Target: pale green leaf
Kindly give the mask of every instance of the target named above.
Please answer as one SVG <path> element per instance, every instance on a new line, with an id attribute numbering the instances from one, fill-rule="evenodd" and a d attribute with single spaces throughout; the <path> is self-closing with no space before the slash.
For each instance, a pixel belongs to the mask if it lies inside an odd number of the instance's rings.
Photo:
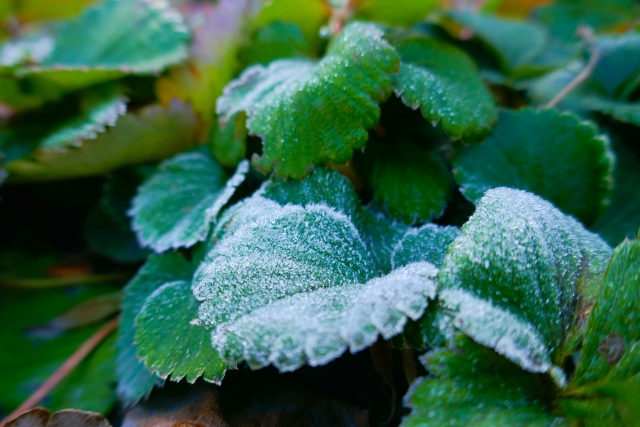
<path id="1" fill-rule="evenodd" d="M 422 360 L 425 366 L 434 377 L 417 379 L 411 386 L 405 398 L 405 405 L 411 409 L 411 413 L 403 419 L 402 427 L 437 427 L 441 426 L 460 427 L 472 426 L 487 427 L 548 427 L 566 424 L 563 420 L 548 413 L 545 392 L 534 375 L 523 371 L 506 359 L 462 336 L 458 336 L 455 341 L 456 347 L 437 349 L 426 354 Z"/>
<path id="2" fill-rule="evenodd" d="M 553 110 L 535 111 L 528 108 L 514 112 L 505 110 L 501 112 L 499 121 L 489 137 L 483 143 L 466 147 L 453 159 L 454 175 L 465 196 L 472 201 L 478 201 L 488 189 L 504 186 L 530 191 L 544 198 L 566 213 L 576 216 L 586 224 L 592 224 L 608 204 L 613 182 L 614 157 L 607 139 L 598 135 L 595 127 L 568 113 L 559 113 Z"/>
<path id="3" fill-rule="evenodd" d="M 454 137 L 477 138 L 486 135 L 497 118 L 498 111 L 488 90 L 484 85 L 474 63 L 465 53 L 452 46 L 431 38 L 413 38 L 403 40 L 395 44 L 402 61 L 400 72 L 393 79 L 395 92 L 406 105 L 414 109 L 420 108 L 424 118 L 433 123 L 439 123 L 447 134 Z"/>
<path id="4" fill-rule="evenodd" d="M 150 372 L 139 360 L 136 355 L 137 349 L 134 340 L 136 326 L 135 319 L 140 312 L 147 298 L 157 289 L 167 283 L 179 280 L 190 280 L 193 272 L 190 264 L 179 253 L 167 253 L 162 255 L 152 255 L 125 288 L 120 327 L 120 333 L 117 343 L 118 352 L 117 359 L 118 394 L 120 398 L 129 403 L 134 403 L 147 396 L 155 384 L 163 382 Z"/>
<path id="5" fill-rule="evenodd" d="M 449 246 L 460 233 L 460 231 L 457 227 L 449 226 L 442 227 L 434 224 L 426 224 L 418 228 L 409 228 L 394 248 L 391 258 L 392 262 L 392 268 L 395 269 L 410 263 L 424 261 L 429 262 L 438 267 L 442 265 L 447 250 Z"/>
<path id="6" fill-rule="evenodd" d="M 439 275 L 442 289 L 438 297 L 443 308 L 453 314 L 453 326 L 467 334 L 477 342 L 492 348 L 531 372 L 546 372 L 552 369 L 553 362 L 560 364 L 566 352 L 563 347 L 567 331 L 572 328 L 578 330 L 572 333 L 579 336 L 583 327 L 574 316 L 591 303 L 592 288 L 602 275 L 601 269 L 611 252 L 606 243 L 587 231 L 572 218 L 564 215 L 549 203 L 529 193 L 515 189 L 498 188 L 487 192 L 478 205 L 475 213 L 463 227 L 461 235 L 451 244 Z"/>
<path id="7" fill-rule="evenodd" d="M 314 164 L 330 162 L 345 163 L 352 155 L 353 149 L 360 148 L 367 142 L 367 129 L 372 128 L 380 118 L 379 103 L 386 100 L 392 92 L 390 76 L 398 70 L 399 60 L 393 48 L 382 38 L 383 32 L 372 24 L 352 23 L 330 44 L 326 55 L 319 63 L 302 60 L 280 60 L 272 62 L 267 68 L 258 65 L 245 70 L 240 77 L 229 84 L 216 107 L 224 124 L 237 112 L 245 111 L 248 117 L 247 126 L 251 133 L 263 138 L 263 155 L 253 159 L 254 165 L 265 172 L 273 169 L 283 177 L 301 178 L 309 174 Z"/>
<path id="8" fill-rule="evenodd" d="M 45 57 L 39 65 L 22 70 L 23 74 L 37 73 L 70 89 L 131 74 L 154 74 L 187 58 L 189 34 L 180 14 L 169 7 L 168 2 L 145 0 L 105 0 L 96 7 L 86 10 L 80 17 L 66 22 L 59 28 L 54 36 L 54 47 L 51 53 Z"/>
<path id="9" fill-rule="evenodd" d="M 227 366 L 212 347 L 210 330 L 200 325 L 190 324 L 198 315 L 198 302 L 193 295 L 190 281 L 177 281 L 164 284 L 148 297 L 136 319 L 135 341 L 138 345 L 138 355 L 149 369 L 162 379 L 171 375 L 171 381 L 179 381 L 185 378 L 191 384 L 201 376 L 207 381 L 220 384 Z"/>
<path id="10" fill-rule="evenodd" d="M 204 149 L 180 154 L 165 161 L 159 165 L 158 170 L 139 187 L 137 195 L 132 199 L 132 206 L 128 213 L 132 218 L 132 226 L 142 246 L 151 248 L 157 252 L 192 246 L 206 237 L 212 222 L 234 193 L 236 188 L 243 182 L 249 167 L 248 161 L 240 163 L 234 176 L 229 177 Z"/>
<path id="11" fill-rule="evenodd" d="M 94 139 L 86 141 L 79 147 L 70 147 L 65 151 L 38 150 L 29 158 L 11 162 L 6 165 L 6 169 L 16 181 L 29 181 L 59 179 L 100 174 L 123 166 L 164 159 L 197 144 L 198 123 L 195 114 L 188 106 L 175 101 L 168 109 L 157 105 L 150 105 L 138 111 L 129 113 L 119 118 L 115 126 L 100 134 Z"/>
<path id="12" fill-rule="evenodd" d="M 250 22 L 250 27 L 254 29 L 265 27 L 279 21 L 292 22 L 300 27 L 306 39 L 311 41 L 316 45 L 319 41 L 319 33 L 321 26 L 325 24 L 329 18 L 331 11 L 324 0 L 308 0 L 303 4 L 296 0 L 267 0 L 262 2 L 263 6 L 259 12 Z"/>

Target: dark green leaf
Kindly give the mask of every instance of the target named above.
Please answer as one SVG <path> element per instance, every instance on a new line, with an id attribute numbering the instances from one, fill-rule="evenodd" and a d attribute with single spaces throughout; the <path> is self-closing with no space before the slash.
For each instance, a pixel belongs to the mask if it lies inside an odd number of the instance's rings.
<path id="1" fill-rule="evenodd" d="M 364 155 L 356 165 L 362 162 L 371 169 L 369 174 L 363 174 L 369 182 L 373 190 L 375 200 L 393 217 L 401 219 L 407 223 L 426 222 L 441 216 L 445 208 L 451 192 L 452 177 L 447 164 L 441 154 L 427 151 L 412 144 L 404 141 L 397 141 L 393 144 L 389 144 L 371 141 Z"/>
<path id="2" fill-rule="evenodd" d="M 207 381 L 220 384 L 226 370 L 227 366 L 211 345 L 211 331 L 203 326 L 189 323 L 198 316 L 198 302 L 192 294 L 190 281 L 177 281 L 164 284 L 149 296 L 136 319 L 135 341 L 138 345 L 138 355 L 149 369 L 162 379 L 171 375 L 171 381 L 179 381 L 184 378 L 191 383 L 201 376 Z"/>
<path id="3" fill-rule="evenodd" d="M 255 166 L 265 172 L 274 169 L 280 176 L 300 179 L 309 174 L 313 165 L 329 162 L 344 163 L 352 156 L 352 150 L 363 146 L 367 139 L 366 129 L 372 128 L 379 120 L 380 110 L 377 104 L 387 99 L 391 92 L 390 74 L 397 72 L 399 60 L 392 47 L 382 38 L 383 32 L 372 24 L 353 23 L 346 27 L 330 45 L 326 56 L 318 63 L 302 60 L 280 60 L 272 62 L 267 68 L 256 66 L 247 69 L 239 78 L 228 85 L 222 97 L 218 99 L 217 110 L 224 124 L 237 112 L 245 111 L 248 117 L 247 126 L 251 133 L 258 135 L 263 139 L 264 146 L 263 155 L 253 159 Z"/>
<path id="4" fill-rule="evenodd" d="M 544 392 L 534 375 L 523 371 L 506 359 L 463 336 L 458 336 L 455 340 L 456 348 L 436 349 L 425 355 L 423 360 L 427 368 L 436 378 L 421 378 L 414 382 L 405 398 L 405 404 L 413 411 L 403 420 L 402 427 L 470 426 L 503 427 L 547 427 L 565 424 L 562 420 L 547 412 Z"/>
<path id="5" fill-rule="evenodd" d="M 629 103 L 599 98 L 591 97 L 585 99 L 583 101 L 586 108 L 612 117 L 620 122 L 632 124 L 636 126 L 640 126 L 640 103 Z"/>
<path id="6" fill-rule="evenodd" d="M 564 215 L 549 203 L 532 194 L 517 190 L 498 188 L 487 192 L 478 205 L 475 213 L 462 229 L 462 234 L 451 244 L 439 275 L 442 290 L 439 295 L 441 306 L 453 313 L 452 324 L 478 342 L 494 349 L 527 370 L 534 372 L 546 372 L 552 369 L 553 362 L 560 363 L 566 354 L 562 347 L 568 330 L 573 326 L 576 307 L 580 304 L 582 308 L 593 302 L 589 300 L 603 272 L 598 270 L 602 268 L 611 252 L 606 243 L 587 231 L 574 219 Z"/>
<path id="7" fill-rule="evenodd" d="M 535 111 L 528 108 L 516 112 L 502 111 L 498 123 L 488 138 L 482 144 L 466 146 L 453 161 L 455 179 L 462 187 L 463 194 L 472 201 L 478 201 L 488 189 L 503 186 L 527 190 L 547 199 L 564 212 L 576 216 L 586 224 L 592 224 L 608 204 L 613 182 L 612 178 L 614 159 L 607 139 L 598 136 L 593 125 L 583 122 L 571 114 L 561 114 L 553 110 Z"/>
<path id="8" fill-rule="evenodd" d="M 240 57 L 244 63 L 248 65 L 255 64 L 261 64 L 265 65 L 276 59 L 289 58 L 302 58 L 309 57 L 311 49 L 299 26 L 292 23 L 277 21 L 263 28 L 260 28 L 249 44 L 240 52 Z"/>
<path id="9" fill-rule="evenodd" d="M 439 122 L 445 132 L 453 137 L 475 138 L 485 136 L 497 118 L 498 111 L 488 90 L 484 85 L 474 63 L 465 53 L 452 46 L 433 39 L 423 38 L 414 38 L 401 41 L 395 44 L 402 61 L 400 72 L 393 79 L 395 92 L 407 106 L 415 109 L 419 107 L 425 119 L 433 123 Z"/>
<path id="10" fill-rule="evenodd" d="M 615 147 L 617 158 L 615 176 L 615 184 L 611 204 L 604 213 L 590 228 L 597 233 L 612 246 L 617 246 L 625 237 L 633 238 L 640 228 L 640 158 L 632 151 L 618 142 Z"/>
<path id="11" fill-rule="evenodd" d="M 235 167 L 246 155 L 247 146 L 246 143 L 247 136 L 246 121 L 246 114 L 243 112 L 239 112 L 231 118 L 227 124 L 223 127 L 216 122 L 212 124 L 211 143 L 211 147 L 214 157 L 222 166 L 229 167 Z"/>
<path id="12" fill-rule="evenodd" d="M 137 347 L 134 343 L 135 329 L 135 319 L 142 309 L 147 298 L 157 289 L 167 283 L 179 280 L 190 280 L 192 273 L 192 266 L 178 253 L 168 253 L 161 255 L 152 255 L 124 290 L 124 298 L 120 328 L 120 335 L 117 342 L 118 353 L 117 358 L 118 396 L 127 403 L 134 403 L 147 396 L 155 384 L 162 381 L 153 375 L 136 357 Z"/>
<path id="13" fill-rule="evenodd" d="M 212 222 L 234 193 L 237 186 L 243 182 L 249 167 L 248 161 L 240 163 L 235 175 L 229 178 L 222 168 L 210 156 L 205 150 L 180 154 L 160 164 L 157 171 L 140 186 L 137 194 L 133 199 L 129 214 L 133 218 L 132 225 L 142 246 L 149 247 L 158 252 L 192 246 L 206 237 Z"/>
<path id="14" fill-rule="evenodd" d="M 640 34 L 632 33 L 616 37 L 612 36 L 601 37 L 596 40 L 596 48 L 600 50 L 601 56 L 593 71 L 591 78 L 601 86 L 609 97 L 620 97 L 627 98 L 640 83 Z"/>

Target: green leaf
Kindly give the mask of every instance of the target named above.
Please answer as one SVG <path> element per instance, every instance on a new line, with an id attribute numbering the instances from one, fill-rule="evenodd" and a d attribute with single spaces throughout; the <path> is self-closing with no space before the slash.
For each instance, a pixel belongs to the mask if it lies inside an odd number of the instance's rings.
<path id="1" fill-rule="evenodd" d="M 249 168 L 248 161 L 240 163 L 234 176 L 229 178 L 222 168 L 205 151 L 201 150 L 176 155 L 160 164 L 157 171 L 140 186 L 137 194 L 132 200 L 132 206 L 128 213 L 132 218 L 132 226 L 142 246 L 151 248 L 158 253 L 166 250 L 192 246 L 196 243 L 205 239 L 212 223 L 220 211 L 233 195 L 237 186 L 242 183 Z"/>
<path id="2" fill-rule="evenodd" d="M 365 169 L 370 169 L 370 172 L 361 174 L 369 183 L 373 190 L 375 200 L 393 217 L 398 218 L 407 223 L 426 222 L 441 216 L 451 194 L 452 177 L 445 159 L 439 153 L 430 152 L 408 142 L 402 141 L 397 141 L 390 143 L 371 141 L 361 159 L 355 163 L 357 167 L 364 163 L 360 168 Z"/>
<path id="3" fill-rule="evenodd" d="M 134 339 L 136 327 L 135 320 L 150 295 L 164 284 L 181 280 L 190 280 L 193 272 L 192 267 L 180 254 L 172 252 L 160 255 L 152 255 L 125 288 L 120 327 L 120 333 L 117 343 L 118 353 L 117 358 L 118 396 L 127 403 L 134 403 L 147 396 L 155 384 L 163 382 L 149 372 L 136 356 L 137 346 Z"/>
<path id="4" fill-rule="evenodd" d="M 438 267 L 442 265 L 447 250 L 449 246 L 460 233 L 460 229 L 456 227 L 450 226 L 441 227 L 434 224 L 426 224 L 418 228 L 409 228 L 394 248 L 391 258 L 392 262 L 392 268 L 395 269 L 416 262 L 428 262 L 433 264 Z"/>
<path id="5" fill-rule="evenodd" d="M 616 249 L 607 270 L 601 292 L 593 308 L 589 321 L 579 363 L 575 375 L 566 392 L 568 398 L 563 405 L 573 416 L 587 420 L 600 418 L 602 425 L 636 425 L 640 421 L 638 408 L 640 389 L 640 310 L 638 306 L 637 295 L 640 288 L 640 240 L 625 240 Z M 603 405 L 609 410 L 603 411 Z"/>
<path id="6" fill-rule="evenodd" d="M 473 31 L 474 36 L 480 39 L 496 56 L 503 70 L 513 76 L 531 74 L 526 68 L 533 66 L 538 58 L 548 46 L 550 39 L 544 28 L 534 23 L 519 21 L 482 14 L 459 11 L 449 12 L 447 16 L 459 24 Z"/>
<path id="7" fill-rule="evenodd" d="M 245 111 L 248 117 L 247 126 L 251 133 L 263 138 L 263 155 L 252 160 L 257 169 L 267 172 L 273 169 L 281 176 L 299 179 L 309 174 L 313 165 L 327 162 L 344 163 L 352 156 L 352 150 L 363 146 L 367 140 L 367 130 L 373 127 L 380 119 L 380 109 L 377 104 L 386 100 L 391 93 L 391 81 L 389 75 L 397 72 L 399 60 L 392 47 L 382 38 L 383 32 L 374 25 L 355 22 L 346 27 L 330 45 L 326 56 L 318 63 L 302 60 L 280 60 L 272 62 L 268 67 L 254 66 L 244 71 L 240 77 L 229 84 L 218 101 L 217 108 L 222 123 L 227 122 L 236 112 Z"/>
<path id="8" fill-rule="evenodd" d="M 607 139 L 598 136 L 596 128 L 572 115 L 551 110 L 535 111 L 528 108 L 516 112 L 502 111 L 498 123 L 488 138 L 482 144 L 466 146 L 453 160 L 455 178 L 462 188 L 463 193 L 470 201 L 478 201 L 488 189 L 504 186 L 530 191 L 548 200 L 564 212 L 576 216 L 586 224 L 592 224 L 608 205 L 613 183 L 612 177 L 614 164 L 614 158 Z"/>
<path id="9" fill-rule="evenodd" d="M 377 212 L 372 208 L 363 208 L 360 204 L 357 194 L 347 178 L 335 170 L 324 167 L 317 167 L 304 181 L 286 180 L 274 175 L 270 180 L 264 184 L 259 194 L 284 206 L 289 203 L 305 207 L 314 204 L 325 204 L 348 216 L 357 228 L 361 237 L 367 246 L 375 262 L 378 274 L 387 274 L 391 269 L 391 254 L 395 245 L 407 229 L 405 225 L 392 221 L 381 212 Z"/>
<path id="10" fill-rule="evenodd" d="M 624 123 L 628 123 L 636 126 L 640 126 L 640 103 L 629 103 L 610 100 L 603 98 L 592 97 L 584 99 L 583 103 L 587 109 L 601 113 L 610 116 L 616 120 Z"/>
<path id="11" fill-rule="evenodd" d="M 168 7 L 168 3 L 159 3 L 148 0 L 105 0 L 99 6 L 89 9 L 79 18 L 66 22 L 60 27 L 54 37 L 55 46 L 50 55 L 46 56 L 38 66 L 25 68 L 21 73 L 26 74 L 37 73 L 69 89 L 73 89 L 95 83 L 120 77 L 129 74 L 154 74 L 187 58 L 189 37 L 188 30 L 179 14 Z"/>
<path id="12" fill-rule="evenodd" d="M 49 334 L 40 332 L 38 328 L 75 306 L 92 298 L 114 292 L 114 287 L 94 285 L 90 287 L 76 287 L 72 293 L 61 289 L 22 290 L 3 288 L 0 303 L 0 320 L 4 326 L 0 343 L 0 368 L 4 371 L 0 382 L 0 392 L 3 412 L 8 413 L 19 406 L 67 360 L 101 325 Z M 113 338 L 108 338 L 84 359 L 51 393 L 42 403 L 53 410 L 71 407 L 90 411 L 107 412 L 117 400 L 112 387 L 115 372 Z"/>
<path id="13" fill-rule="evenodd" d="M 554 36 L 567 40 L 575 39 L 576 29 L 581 25 L 590 27 L 596 30 L 608 30 L 625 23 L 631 23 L 637 16 L 637 3 L 632 0 L 557 0 L 551 4 L 543 6 L 535 10 L 535 17 L 537 21 L 547 26 Z"/>
<path id="14" fill-rule="evenodd" d="M 32 158 L 13 161 L 6 165 L 6 169 L 15 181 L 32 181 L 58 179 L 100 174 L 123 166 L 160 160 L 192 147 L 197 143 L 198 121 L 192 110 L 185 105 L 175 101 L 168 109 L 157 105 L 150 105 L 134 113 L 131 112 L 119 118 L 115 126 L 102 133 L 96 139 L 85 141 L 81 147 L 71 147 L 65 151 L 39 150 L 32 154 Z"/>
<path id="15" fill-rule="evenodd" d="M 239 112 L 231 118 L 227 124 L 222 128 L 217 122 L 213 122 L 211 134 L 211 149 L 215 159 L 223 166 L 228 167 L 234 167 L 246 156 L 247 144 L 246 114 Z"/>
<path id="16" fill-rule="evenodd" d="M 304 7 L 300 7 L 300 3 L 296 0 L 270 0 L 263 6 L 258 15 L 253 18 L 250 22 L 250 27 L 254 29 L 264 27 L 279 21 L 288 21 L 298 25 L 301 29 L 306 39 L 311 41 L 316 45 L 319 41 L 319 34 L 321 26 L 325 24 L 329 17 L 331 11 L 324 0 L 309 0 L 305 2 Z"/>
<path id="17" fill-rule="evenodd" d="M 202 322 L 215 328 L 213 334 L 219 353 L 229 361 L 245 360 L 254 368 L 274 363 L 284 369 L 294 369 L 307 361 L 311 365 L 323 364 L 340 355 L 347 348 L 344 340 L 326 349 L 320 336 L 309 340 L 303 357 L 292 336 L 272 344 L 272 335 L 255 335 L 256 342 L 246 342 L 246 351 L 242 340 L 237 341 L 229 331 L 235 331 L 235 325 L 242 326 L 245 318 L 249 325 L 252 316 L 270 312 L 272 304 L 281 313 L 285 307 L 296 308 L 315 291 L 328 293 L 319 299 L 331 301 L 332 290 L 336 295 L 344 289 L 361 284 L 383 283 L 378 281 L 366 282 L 373 277 L 374 270 L 367 248 L 349 218 L 324 205 L 309 205 L 305 208 L 294 205 L 288 205 L 253 222 L 247 222 L 218 242 L 207 256 L 195 274 L 193 285 L 194 294 L 201 302 L 199 317 Z M 293 335 L 308 322 L 303 322 L 297 326 L 293 324 L 288 327 Z M 298 355 L 290 359 L 285 355 L 291 351 Z M 296 304 L 285 302 L 294 297 Z M 436 273 L 429 263 L 430 274 Z M 301 336 L 304 342 L 305 331 L 301 331 Z M 272 350 L 278 354 L 271 358 Z"/>
<path id="18" fill-rule="evenodd" d="M 261 64 L 265 65 L 276 59 L 289 58 L 306 58 L 310 56 L 311 48 L 299 26 L 293 23 L 277 21 L 259 29 L 249 44 L 244 47 L 240 52 L 239 56 L 243 63 L 247 65 L 256 64 Z"/>
<path id="19" fill-rule="evenodd" d="M 529 193 L 515 189 L 500 188 L 487 191 L 478 205 L 475 213 L 462 228 L 462 233 L 450 246 L 439 275 L 442 288 L 439 294 L 441 306 L 453 314 L 452 324 L 479 343 L 492 348 L 530 372 L 546 372 L 552 369 L 552 363 L 561 363 L 565 353 L 563 346 L 567 332 L 571 327 L 580 328 L 573 316 L 591 303 L 592 288 L 602 274 L 597 268 L 604 265 L 611 252 L 609 247 L 596 236 L 588 232 L 574 219 L 564 215 L 549 203 Z"/>
<path id="20" fill-rule="evenodd" d="M 545 394 L 534 375 L 523 371 L 506 359 L 459 334 L 456 339 L 454 348 L 443 348 L 434 350 L 426 354 L 422 360 L 428 370 L 436 378 L 421 378 L 414 382 L 405 397 L 405 405 L 411 408 L 411 413 L 403 419 L 402 427 L 461 426 L 547 427 L 565 424 L 563 420 L 552 415 L 546 409 Z"/>
<path id="21" fill-rule="evenodd" d="M 407 2 L 398 2 L 391 0 L 364 0 L 357 2 L 355 19 L 364 19 L 398 26 L 411 25 L 425 20 L 429 12 L 437 6 L 438 0 L 415 0 Z"/>
<path id="22" fill-rule="evenodd" d="M 425 38 L 409 38 L 395 44 L 402 61 L 400 72 L 393 79 L 395 92 L 407 106 L 415 109 L 419 107 L 425 119 L 433 123 L 439 122 L 445 132 L 451 136 L 472 139 L 486 135 L 497 118 L 498 111 L 488 90 L 484 85 L 474 63 L 465 53 L 452 46 L 433 39 Z"/>
<path id="23" fill-rule="evenodd" d="M 171 375 L 171 381 L 179 381 L 185 378 L 191 384 L 201 376 L 207 381 L 220 384 L 227 366 L 211 345 L 211 332 L 202 326 L 189 323 L 198 315 L 198 302 L 193 295 L 190 281 L 177 281 L 167 283 L 154 291 L 147 299 L 136 319 L 137 326 L 135 334 L 135 341 L 138 345 L 138 355 L 149 369 L 162 379 Z"/>
<path id="24" fill-rule="evenodd" d="M 609 97 L 617 97 L 626 98 L 637 88 L 640 83 L 640 34 L 633 33 L 617 36 L 606 36 L 600 37 L 596 40 L 595 45 L 600 52 L 601 56 L 592 73 L 591 79 L 599 84 L 604 90 Z"/>
<path id="25" fill-rule="evenodd" d="M 618 143 L 615 147 L 617 161 L 615 175 L 615 184 L 611 204 L 599 219 L 590 226 L 591 230 L 597 233 L 611 245 L 615 246 L 625 238 L 633 238 L 640 228 L 640 158 L 630 149 Z"/>

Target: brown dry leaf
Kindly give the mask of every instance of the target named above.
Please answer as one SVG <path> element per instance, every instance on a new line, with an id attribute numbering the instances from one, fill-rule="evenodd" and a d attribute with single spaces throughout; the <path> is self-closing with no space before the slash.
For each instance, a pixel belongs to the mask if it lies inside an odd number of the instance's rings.
<path id="1" fill-rule="evenodd" d="M 61 410 L 50 416 L 50 412 L 43 408 L 37 407 L 25 412 L 12 421 L 7 423 L 5 427 L 99 427 L 111 427 L 108 421 L 101 415 L 97 413 L 72 409 Z"/>

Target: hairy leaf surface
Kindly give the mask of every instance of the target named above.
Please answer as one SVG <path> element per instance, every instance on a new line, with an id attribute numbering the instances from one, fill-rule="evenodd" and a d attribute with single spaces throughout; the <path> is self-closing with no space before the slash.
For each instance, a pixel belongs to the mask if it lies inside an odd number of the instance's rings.
<path id="1" fill-rule="evenodd" d="M 226 364 L 211 345 L 211 331 L 200 325 L 190 324 L 198 315 L 198 303 L 191 290 L 191 281 L 182 281 L 167 282 L 148 296 L 136 319 L 135 341 L 138 345 L 138 355 L 149 369 L 162 379 L 171 375 L 171 381 L 179 381 L 184 378 L 191 383 L 202 376 L 205 380 L 219 384 L 226 370 Z"/>
<path id="2" fill-rule="evenodd" d="M 474 64 L 466 54 L 454 47 L 434 39 L 422 38 L 401 40 L 396 46 L 402 62 L 400 71 L 393 79 L 395 92 L 407 106 L 415 109 L 419 108 L 426 120 L 433 123 L 439 122 L 445 132 L 453 137 L 476 138 L 486 135 L 497 118 L 498 111 L 488 90 L 484 85 Z"/>
<path id="3" fill-rule="evenodd" d="M 426 224 L 418 228 L 409 228 L 394 248 L 391 258 L 393 269 L 415 262 L 425 261 L 433 264 L 438 267 L 442 265 L 447 250 L 449 246 L 460 234 L 460 229 L 456 227 L 450 226 L 441 227 L 434 224 Z"/>
<path id="4" fill-rule="evenodd" d="M 403 420 L 402 427 L 461 426 L 547 427 L 564 424 L 563 420 L 547 413 L 543 394 L 534 375 L 523 371 L 506 359 L 463 336 L 458 336 L 455 341 L 457 347 L 437 349 L 426 354 L 422 360 L 428 370 L 436 378 L 420 378 L 413 383 L 405 398 L 405 404 L 413 411 Z"/>
<path id="5" fill-rule="evenodd" d="M 390 75 L 398 71 L 399 61 L 394 49 L 382 38 L 383 32 L 372 24 L 352 23 L 330 44 L 326 56 L 318 63 L 302 60 L 280 60 L 272 62 L 268 67 L 254 66 L 244 71 L 240 77 L 229 84 L 218 101 L 217 110 L 223 123 L 228 121 L 236 112 L 245 111 L 248 117 L 247 126 L 251 133 L 263 138 L 263 155 L 253 159 L 254 165 L 265 172 L 273 169 L 283 177 L 302 178 L 309 174 L 313 165 L 329 162 L 344 163 L 352 156 L 353 149 L 362 147 L 367 141 L 367 131 L 378 122 L 380 115 L 379 103 L 386 100 L 391 92 Z"/>
<path id="6" fill-rule="evenodd" d="M 454 313 L 453 325 L 480 343 L 492 348 L 530 372 L 548 372 L 555 358 L 561 359 L 564 355 L 560 349 L 573 322 L 578 303 L 587 304 L 603 273 L 602 268 L 611 252 L 606 243 L 587 231 L 574 219 L 563 214 L 549 203 L 529 193 L 513 189 L 499 188 L 487 192 L 478 205 L 475 213 L 462 229 L 462 234 L 451 244 L 439 275 L 442 290 L 439 295 L 442 306 Z"/>
<path id="7" fill-rule="evenodd" d="M 142 246 L 150 247 L 157 252 L 191 246 L 205 238 L 213 221 L 244 179 L 249 167 L 248 162 L 243 162 L 239 165 L 235 175 L 229 178 L 222 168 L 211 157 L 204 149 L 180 154 L 161 163 L 155 173 L 140 186 L 137 194 L 132 200 L 132 206 L 128 213 L 132 218 L 132 225 Z"/>
<path id="8" fill-rule="evenodd" d="M 550 201 L 564 212 L 576 216 L 586 224 L 593 223 L 608 204 L 613 182 L 612 178 L 614 159 L 607 139 L 598 136 L 595 127 L 570 114 L 560 114 L 552 110 L 536 112 L 529 109 L 516 111 L 502 111 L 498 123 L 488 138 L 481 144 L 467 146 L 453 161 L 455 178 L 462 188 L 463 194 L 472 201 L 478 201 L 487 189 L 504 186 L 530 191 Z"/>

